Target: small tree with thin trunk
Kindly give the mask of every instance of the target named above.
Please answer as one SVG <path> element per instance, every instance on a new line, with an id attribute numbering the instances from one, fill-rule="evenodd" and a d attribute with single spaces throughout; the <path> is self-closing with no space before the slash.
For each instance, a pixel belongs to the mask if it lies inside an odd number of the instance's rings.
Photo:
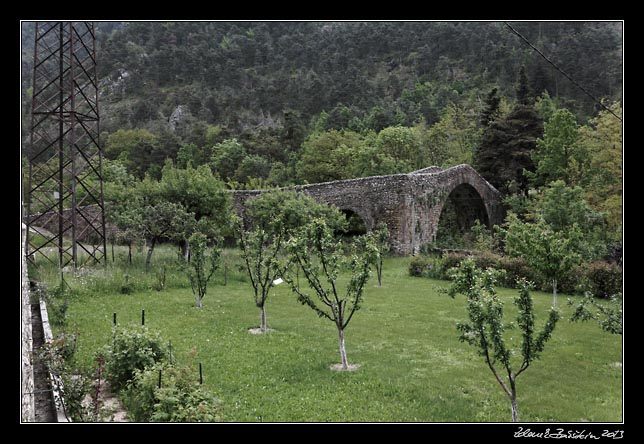
<path id="1" fill-rule="evenodd" d="M 254 303 L 260 310 L 261 321 L 260 332 L 265 333 L 267 329 L 265 305 L 274 281 L 282 274 L 287 267 L 288 258 L 282 258 L 284 244 L 291 233 L 310 222 L 316 217 L 321 218 L 334 229 L 340 230 L 344 228 L 344 216 L 340 211 L 323 203 L 319 203 L 309 196 L 297 194 L 293 191 L 279 190 L 272 190 L 246 202 L 246 212 L 243 218 L 236 221 L 237 236 L 248 275 L 254 290 Z"/>
<path id="2" fill-rule="evenodd" d="M 322 219 L 315 219 L 287 242 L 287 248 L 292 264 L 301 269 L 309 286 L 318 298 L 313 297 L 288 272 L 285 278 L 301 304 L 308 306 L 316 312 L 318 316 L 328 319 L 337 326 L 342 370 L 349 370 L 345 347 L 344 332 L 355 313 L 361 307 L 364 287 L 369 278 L 375 244 L 371 241 L 366 243 L 366 247 L 358 254 L 355 247 L 349 259 L 343 255 L 342 243 L 334 238 L 332 231 Z M 347 269 L 349 273 L 349 281 L 342 292 L 338 281 L 340 269 Z"/>
<path id="3" fill-rule="evenodd" d="M 243 230 L 240 223 L 238 231 L 239 243 L 241 250 L 241 254 L 246 266 L 247 272 L 254 290 L 255 305 L 260 309 L 261 324 L 259 329 L 264 334 L 267 330 L 265 304 L 275 280 L 282 274 L 283 269 L 278 256 L 282 248 L 285 232 L 283 228 L 270 235 L 266 230 L 260 228 L 250 231 Z"/>
<path id="4" fill-rule="evenodd" d="M 185 269 L 190 281 L 193 294 L 198 308 L 202 309 L 202 301 L 207 292 L 207 285 L 216 270 L 219 266 L 219 261 L 221 254 L 221 249 L 217 247 L 212 248 L 209 254 L 207 252 L 207 236 L 201 233 L 197 232 L 190 236 L 189 240 L 191 247 L 191 259 L 189 263 L 185 264 Z"/>
<path id="5" fill-rule="evenodd" d="M 580 234 L 576 225 L 566 232 L 553 230 L 551 226 L 539 216 L 535 223 L 524 223 L 513 213 L 509 213 L 507 219 L 508 230 L 504 230 L 506 251 L 511 255 L 525 259 L 531 267 L 545 279 L 551 283 L 553 291 L 553 306 L 557 308 L 557 293 L 558 283 L 581 258 L 575 251 Z"/>
<path id="6" fill-rule="evenodd" d="M 461 333 L 460 340 L 476 347 L 511 402 L 512 420 L 516 423 L 519 419 L 516 382 L 517 377 L 527 369 L 534 360 L 538 359 L 552 333 L 559 318 L 558 310 L 551 308 L 549 316 L 541 332 L 535 335 L 535 315 L 531 297 L 529 293 L 531 284 L 524 280 L 518 281 L 519 294 L 514 301 L 518 308 L 517 324 L 521 331 L 522 339 L 520 351 L 511 350 L 505 340 L 504 331 L 512 327 L 503 322 L 503 304 L 497 295 L 495 289 L 495 272 L 491 270 L 483 271 L 477 268 L 471 259 L 466 259 L 452 274 L 453 282 L 447 293 L 453 297 L 459 293 L 468 297 L 467 308 L 470 322 L 456 324 Z M 521 355 L 518 369 L 514 370 L 516 362 L 511 362 L 514 355 Z"/>
<path id="7" fill-rule="evenodd" d="M 373 231 L 373 235 L 376 243 L 377 251 L 377 257 L 375 261 L 374 261 L 377 274 L 378 284 L 379 287 L 382 287 L 382 280 L 383 260 L 385 255 L 389 252 L 390 248 L 389 240 L 390 238 L 390 234 L 386 223 L 382 222 L 378 225 L 376 230 Z"/>

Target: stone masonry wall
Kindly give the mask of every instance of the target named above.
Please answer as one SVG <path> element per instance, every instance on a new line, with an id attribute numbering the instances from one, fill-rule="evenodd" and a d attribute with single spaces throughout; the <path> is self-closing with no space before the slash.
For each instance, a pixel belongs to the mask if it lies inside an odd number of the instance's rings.
<path id="1" fill-rule="evenodd" d="M 392 252 L 399 255 L 416 254 L 422 245 L 435 239 L 438 224 L 443 207 L 448 199 L 453 199 L 464 219 L 479 217 L 487 220 L 490 225 L 501 223 L 500 193 L 486 181 L 469 165 L 460 165 L 445 170 L 435 167 L 430 167 L 407 174 L 376 176 L 291 187 L 298 192 L 305 193 L 317 200 L 335 206 L 341 210 L 350 210 L 357 214 L 364 220 L 367 230 L 371 230 L 381 221 L 386 222 L 390 231 Z M 245 200 L 262 194 L 262 190 L 233 191 L 233 205 L 238 214 L 243 214 Z"/>
<path id="2" fill-rule="evenodd" d="M 29 280 L 27 274 L 27 264 L 25 246 L 26 227 L 23 223 L 21 237 L 21 422 L 35 422 L 34 382 L 34 376 L 32 358 L 31 354 L 32 348 L 31 306 L 30 299 Z"/>

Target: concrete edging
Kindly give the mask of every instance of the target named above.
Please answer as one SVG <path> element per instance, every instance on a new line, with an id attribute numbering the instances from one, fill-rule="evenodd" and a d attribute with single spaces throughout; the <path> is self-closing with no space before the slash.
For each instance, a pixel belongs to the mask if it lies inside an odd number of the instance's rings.
<path id="1" fill-rule="evenodd" d="M 65 414 L 63 407 L 64 403 L 64 399 L 58 389 L 59 386 L 62 387 L 62 380 L 59 379 L 50 372 L 49 373 L 50 383 L 56 411 L 56 422 L 73 422 Z M 39 303 L 43 329 L 45 344 L 50 344 L 53 340 L 53 334 L 50 326 L 47 309 L 45 301 L 41 299 Z"/>

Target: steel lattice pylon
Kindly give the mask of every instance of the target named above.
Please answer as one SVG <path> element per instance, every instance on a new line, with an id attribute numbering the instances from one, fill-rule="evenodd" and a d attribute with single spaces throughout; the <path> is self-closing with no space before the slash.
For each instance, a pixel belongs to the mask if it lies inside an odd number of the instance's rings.
<path id="1" fill-rule="evenodd" d="M 29 152 L 29 173 L 27 201 L 27 235 L 26 246 L 30 262 L 35 263 L 37 257 L 44 256 L 53 262 L 51 250 L 56 249 L 58 265 L 62 268 L 72 263 L 76 268 L 88 262 L 105 262 L 106 248 L 102 172 L 102 155 L 99 143 L 99 119 L 95 35 L 93 22 L 37 22 L 35 29 L 31 133 Z"/>

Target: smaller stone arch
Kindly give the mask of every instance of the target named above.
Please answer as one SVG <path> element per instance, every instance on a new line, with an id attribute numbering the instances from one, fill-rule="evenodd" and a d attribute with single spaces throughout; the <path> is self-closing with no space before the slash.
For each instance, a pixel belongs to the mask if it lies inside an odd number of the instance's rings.
<path id="1" fill-rule="evenodd" d="M 345 216 L 349 224 L 347 233 L 345 233 L 349 236 L 356 236 L 364 234 L 372 230 L 368 226 L 367 222 L 363 216 L 359 212 L 349 208 L 344 209 L 339 209 Z"/>

